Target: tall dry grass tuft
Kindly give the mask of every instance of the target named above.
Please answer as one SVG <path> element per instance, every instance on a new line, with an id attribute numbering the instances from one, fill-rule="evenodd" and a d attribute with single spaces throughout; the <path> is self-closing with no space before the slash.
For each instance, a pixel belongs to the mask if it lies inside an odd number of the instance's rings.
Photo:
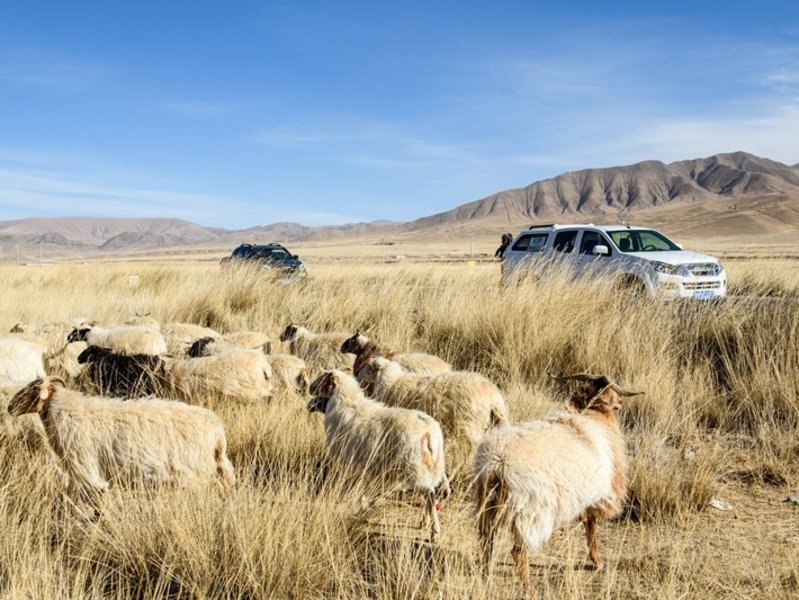
<path id="1" fill-rule="evenodd" d="M 365 331 L 385 349 L 434 352 L 461 369 L 482 371 L 504 390 L 513 421 L 537 419 L 563 406 L 567 398 L 547 377 L 548 372 L 590 371 L 609 374 L 626 388 L 646 391 L 626 404 L 620 415 L 629 444 L 631 488 L 627 517 L 601 530 L 608 568 L 599 574 L 584 570 L 585 554 L 580 526 L 563 529 L 534 559 L 533 572 L 545 597 L 651 597 L 789 595 L 797 591 L 799 562 L 786 541 L 796 534 L 796 508 L 780 500 L 799 487 L 799 276 L 781 263 L 731 264 L 731 291 L 753 297 L 708 304 L 666 303 L 616 294 L 605 282 L 574 281 L 566 272 L 507 288 L 499 288 L 497 267 L 395 265 L 315 268 L 306 283 L 286 285 L 262 272 L 197 265 L 68 265 L 45 269 L 4 267 L 0 301 L 0 327 L 86 317 L 107 325 L 147 312 L 161 322 L 193 322 L 225 332 L 261 329 L 275 340 L 288 322 L 304 322 L 312 331 Z M 371 511 L 362 510 L 361 486 L 345 487 L 325 467 L 322 422 L 304 408 L 307 399 L 286 395 L 264 405 L 233 406 L 203 398 L 226 422 L 230 454 L 239 478 L 239 487 L 226 497 L 200 490 L 111 488 L 96 522 L 85 522 L 61 497 L 58 471 L 36 425 L 0 418 L 0 596 L 48 598 L 356 598 L 511 598 L 521 593 L 509 557 L 509 539 L 503 538 L 496 553 L 507 558 L 487 580 L 478 569 L 476 533 L 465 483 L 444 506 L 442 541 L 436 548 L 425 543 L 416 499 L 390 497 Z M 713 497 L 726 499 L 734 509 L 724 513 L 707 507 Z M 750 575 L 735 575 L 743 561 Z"/>

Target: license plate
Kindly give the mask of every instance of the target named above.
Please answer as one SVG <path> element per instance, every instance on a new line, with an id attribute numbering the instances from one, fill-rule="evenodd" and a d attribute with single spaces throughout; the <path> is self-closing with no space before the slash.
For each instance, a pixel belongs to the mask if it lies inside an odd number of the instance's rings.
<path id="1" fill-rule="evenodd" d="M 693 298 L 698 299 L 707 299 L 711 298 L 715 296 L 715 292 L 712 290 L 700 290 L 693 293 Z"/>

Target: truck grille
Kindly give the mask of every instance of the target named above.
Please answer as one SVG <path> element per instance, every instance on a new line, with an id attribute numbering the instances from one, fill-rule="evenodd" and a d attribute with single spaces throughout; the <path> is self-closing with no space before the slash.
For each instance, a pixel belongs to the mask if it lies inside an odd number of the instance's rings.
<path id="1" fill-rule="evenodd" d="M 686 282 L 682 284 L 685 290 L 691 290 L 718 289 L 721 284 L 719 281 L 703 281 L 699 282 Z"/>
<path id="2" fill-rule="evenodd" d="M 686 266 L 687 273 L 693 276 L 718 276 L 721 272 L 721 266 L 717 263 L 701 263 L 697 264 L 691 264 Z"/>

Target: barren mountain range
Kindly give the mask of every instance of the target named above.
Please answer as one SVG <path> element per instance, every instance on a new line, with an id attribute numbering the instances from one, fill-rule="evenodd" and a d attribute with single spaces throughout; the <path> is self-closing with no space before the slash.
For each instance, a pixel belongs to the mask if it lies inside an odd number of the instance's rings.
<path id="1" fill-rule="evenodd" d="M 325 227 L 308 227 L 293 223 L 277 223 L 236 231 L 199 225 L 179 219 L 123 219 L 74 217 L 54 218 L 34 218 L 0 222 L 0 247 L 11 257 L 16 250 L 26 255 L 40 251 L 50 256 L 76 256 L 90 254 L 109 254 L 177 247 L 230 247 L 240 242 L 297 241 L 393 236 L 425 237 L 460 228 L 493 232 L 541 221 L 576 222 L 614 222 L 619 219 L 650 224 L 668 223 L 683 233 L 691 234 L 699 217 L 712 218 L 718 235 L 741 235 L 757 233 L 799 233 L 799 164 L 791 166 L 742 152 L 668 163 L 647 161 L 627 166 L 580 170 L 533 183 L 525 188 L 511 189 L 456 207 L 451 210 L 406 223 L 374 222 Z"/>

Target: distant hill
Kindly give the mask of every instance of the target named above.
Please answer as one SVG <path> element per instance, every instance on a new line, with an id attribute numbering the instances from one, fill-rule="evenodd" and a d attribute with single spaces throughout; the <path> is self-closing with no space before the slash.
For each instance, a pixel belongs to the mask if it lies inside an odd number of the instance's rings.
<path id="1" fill-rule="evenodd" d="M 588 169 L 566 173 L 517 189 L 506 190 L 443 212 L 403 224 L 383 221 L 311 228 L 295 223 L 273 223 L 235 231 L 217 227 L 205 227 L 181 219 L 123 219 L 74 217 L 25 219 L 0 222 L 0 251 L 11 257 L 18 250 L 22 261 L 37 260 L 40 252 L 49 258 L 147 251 L 170 248 L 231 248 L 240 243 L 326 241 L 391 238 L 439 239 L 460 236 L 459 229 L 490 234 L 520 225 L 547 220 L 565 223 L 581 221 L 614 222 L 622 218 L 649 225 L 669 225 L 670 230 L 703 237 L 709 231 L 728 236 L 799 233 L 799 164 L 791 166 L 742 152 L 737 152 L 665 164 L 659 161 L 647 161 L 620 167 Z"/>
<path id="2" fill-rule="evenodd" d="M 658 161 L 647 161 L 623 167 L 589 169 L 566 173 L 553 178 L 536 182 L 524 188 L 507 190 L 457 207 L 448 211 L 416 220 L 407 226 L 412 229 L 422 229 L 483 219 L 511 223 L 549 219 L 571 220 L 575 217 L 593 218 L 660 207 L 673 203 L 698 203 L 733 198 L 759 197 L 774 194 L 799 195 L 799 174 L 796 169 L 780 163 L 741 152 L 666 164 Z"/>

